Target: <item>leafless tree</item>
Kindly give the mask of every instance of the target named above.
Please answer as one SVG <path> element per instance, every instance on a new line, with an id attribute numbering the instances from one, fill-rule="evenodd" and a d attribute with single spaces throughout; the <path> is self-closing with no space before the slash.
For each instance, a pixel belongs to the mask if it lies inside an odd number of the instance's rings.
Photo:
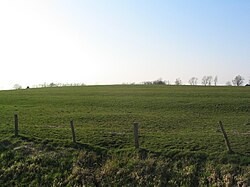
<path id="1" fill-rule="evenodd" d="M 202 85 L 206 86 L 208 84 L 207 80 L 207 76 L 203 76 L 202 81 Z"/>
<path id="2" fill-rule="evenodd" d="M 158 79 L 154 81 L 153 80 L 153 84 L 160 85 L 165 85 L 166 84 L 165 81 L 162 80 L 162 78 L 160 78 Z"/>
<path id="3" fill-rule="evenodd" d="M 198 78 L 194 77 L 193 77 L 189 80 L 189 84 L 192 85 L 197 85 Z"/>
<path id="4" fill-rule="evenodd" d="M 217 74 L 214 78 L 214 86 L 217 86 L 218 78 Z"/>
<path id="5" fill-rule="evenodd" d="M 244 79 L 241 75 L 237 75 L 232 81 L 233 85 L 237 86 L 241 86 L 243 84 L 244 80 Z"/>
<path id="6" fill-rule="evenodd" d="M 166 82 L 166 85 L 171 85 L 171 82 L 168 80 L 164 82 Z"/>
<path id="7" fill-rule="evenodd" d="M 213 84 L 212 83 L 213 77 L 211 76 L 203 76 L 202 80 L 202 84 L 205 86 Z"/>
<path id="8" fill-rule="evenodd" d="M 207 76 L 207 82 L 209 86 L 211 86 L 213 78 L 212 76 Z"/>
<path id="9" fill-rule="evenodd" d="M 16 84 L 12 87 L 15 89 L 22 89 L 22 86 L 18 84 Z"/>
<path id="10" fill-rule="evenodd" d="M 181 85 L 182 83 L 181 79 L 179 78 L 178 77 L 175 81 L 175 85 Z"/>
<path id="11" fill-rule="evenodd" d="M 142 83 L 145 85 L 150 85 L 154 84 L 150 81 L 146 81 Z"/>
<path id="12" fill-rule="evenodd" d="M 49 87 L 57 87 L 58 85 L 52 82 L 52 83 L 49 84 Z"/>

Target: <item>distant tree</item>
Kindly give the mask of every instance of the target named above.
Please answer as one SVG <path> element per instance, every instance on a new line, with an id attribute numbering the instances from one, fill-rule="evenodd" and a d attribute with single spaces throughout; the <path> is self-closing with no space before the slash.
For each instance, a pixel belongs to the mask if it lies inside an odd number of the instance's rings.
<path id="1" fill-rule="evenodd" d="M 171 85 L 170 81 L 168 80 L 164 82 L 167 84 L 165 85 Z"/>
<path id="2" fill-rule="evenodd" d="M 162 78 L 160 78 L 158 79 L 154 81 L 153 80 L 153 84 L 158 85 L 165 85 L 166 84 L 165 81 L 162 80 Z"/>
<path id="3" fill-rule="evenodd" d="M 209 87 L 212 83 L 213 77 L 211 76 L 203 76 L 202 81 L 202 85 L 206 86 L 209 85 Z"/>
<path id="4" fill-rule="evenodd" d="M 192 85 L 197 85 L 198 78 L 194 77 L 193 77 L 189 80 L 189 84 Z"/>
<path id="5" fill-rule="evenodd" d="M 142 83 L 145 85 L 150 85 L 154 84 L 150 81 L 146 81 Z"/>
<path id="6" fill-rule="evenodd" d="M 208 82 L 207 77 L 208 76 L 203 76 L 202 81 L 202 85 L 206 86 L 208 84 L 207 80 Z"/>
<path id="7" fill-rule="evenodd" d="M 214 86 L 217 86 L 218 78 L 217 74 L 214 78 Z"/>
<path id="8" fill-rule="evenodd" d="M 175 81 L 175 85 L 181 85 L 182 83 L 181 79 L 179 78 L 178 77 Z"/>
<path id="9" fill-rule="evenodd" d="M 237 86 L 241 86 L 243 84 L 244 80 L 244 79 L 241 75 L 237 75 L 232 81 L 233 85 Z"/>
<path id="10" fill-rule="evenodd" d="M 49 84 L 49 87 L 57 87 L 57 84 L 56 84 L 52 82 L 52 83 Z"/>
<path id="11" fill-rule="evenodd" d="M 229 81 L 227 81 L 226 84 L 226 86 L 232 86 L 231 82 Z"/>
<path id="12" fill-rule="evenodd" d="M 22 86 L 18 84 L 16 84 L 12 87 L 15 89 L 22 89 Z"/>
<path id="13" fill-rule="evenodd" d="M 210 87 L 211 86 L 213 78 L 212 76 L 207 76 L 207 83 Z"/>
<path id="14" fill-rule="evenodd" d="M 45 81 L 42 85 L 41 83 L 41 87 L 46 87 L 44 88 L 48 87 L 47 83 Z"/>

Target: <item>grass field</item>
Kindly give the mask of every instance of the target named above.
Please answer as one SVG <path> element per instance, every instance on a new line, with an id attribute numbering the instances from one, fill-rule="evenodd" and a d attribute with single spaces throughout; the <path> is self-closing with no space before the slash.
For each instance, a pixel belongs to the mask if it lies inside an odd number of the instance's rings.
<path id="1" fill-rule="evenodd" d="M 14 125 L 14 112 L 19 114 L 20 132 L 21 136 L 31 139 L 47 141 L 63 142 L 67 142 L 71 141 L 71 130 L 69 125 L 70 119 L 74 120 L 77 142 L 81 144 L 85 144 L 107 150 L 109 153 L 124 152 L 132 150 L 134 145 L 133 134 L 133 122 L 139 122 L 140 138 L 139 136 L 140 146 L 149 151 L 159 154 L 164 155 L 169 158 L 180 158 L 186 155 L 205 155 L 206 159 L 216 162 L 225 163 L 231 163 L 246 166 L 250 164 L 250 87 L 214 87 L 192 86 L 165 86 L 123 85 L 115 86 L 94 86 L 72 87 L 45 88 L 7 91 L 0 91 L 0 132 L 1 136 L 0 141 L 4 141 L 9 140 L 13 143 Z M 218 121 L 222 121 L 229 138 L 233 150 L 236 154 L 230 155 L 227 153 L 222 134 L 219 129 Z"/>

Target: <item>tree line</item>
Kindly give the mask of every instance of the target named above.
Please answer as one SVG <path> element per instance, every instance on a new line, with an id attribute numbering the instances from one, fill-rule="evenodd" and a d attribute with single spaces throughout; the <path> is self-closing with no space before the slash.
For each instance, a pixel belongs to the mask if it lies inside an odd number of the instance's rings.
<path id="1" fill-rule="evenodd" d="M 201 85 L 206 86 L 217 86 L 218 80 L 218 76 L 216 76 L 214 77 L 209 75 L 209 76 L 206 75 L 202 77 L 201 81 Z M 232 81 L 229 81 L 224 84 L 227 86 L 242 86 L 244 83 L 245 78 L 240 75 L 237 75 Z M 154 81 L 147 81 L 142 83 L 142 84 L 147 85 L 171 85 L 170 81 L 165 81 L 160 78 Z M 196 77 L 191 77 L 188 82 L 190 86 L 191 85 L 198 85 L 198 78 Z M 183 81 L 179 78 L 177 78 L 174 83 L 173 85 L 183 85 L 182 82 Z M 250 79 L 249 82 L 246 86 L 250 86 Z"/>
<path id="2" fill-rule="evenodd" d="M 36 88 L 57 87 L 74 86 L 85 86 L 85 84 L 83 83 L 59 83 L 55 83 L 51 82 L 53 83 L 45 83 L 33 86 L 31 87 Z M 217 86 L 218 80 L 218 76 L 215 76 L 215 77 L 208 75 L 210 76 L 205 75 L 207 76 L 203 76 L 201 80 L 201 85 L 206 86 Z M 242 86 L 244 83 L 245 78 L 240 75 L 237 75 L 232 81 L 228 81 L 224 84 L 227 86 Z M 164 79 L 160 78 L 159 79 L 152 81 L 148 81 L 142 82 L 142 84 L 147 85 L 171 85 L 170 81 L 162 80 Z M 199 84 L 198 82 L 198 78 L 196 77 L 191 77 L 188 82 L 189 84 L 194 86 Z M 183 83 L 181 79 L 177 77 L 173 85 L 183 85 Z M 12 87 L 15 89 L 22 89 L 22 86 L 18 84 L 16 84 Z M 246 85 L 246 86 L 250 86 L 250 79 L 249 81 Z M 30 86 L 25 87 L 28 89 L 29 87 Z M 136 83 L 131 83 L 134 84 Z"/>
<path id="3" fill-rule="evenodd" d="M 83 83 L 56 83 L 50 82 L 52 83 L 45 83 L 37 85 L 32 86 L 32 88 L 43 88 L 56 87 L 60 87 L 75 86 L 85 86 L 85 84 Z M 15 89 L 22 89 L 22 86 L 18 84 L 16 84 L 12 87 Z M 26 89 L 28 89 L 31 87 L 27 86 Z"/>

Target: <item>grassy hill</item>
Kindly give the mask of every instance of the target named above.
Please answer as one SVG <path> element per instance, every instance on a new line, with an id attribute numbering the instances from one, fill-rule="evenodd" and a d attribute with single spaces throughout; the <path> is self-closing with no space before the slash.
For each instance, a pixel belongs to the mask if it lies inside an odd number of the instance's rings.
<path id="1" fill-rule="evenodd" d="M 2 161 L 9 157 L 9 162 L 1 163 L 4 170 L 0 170 L 0 182 L 7 184 L 5 176 L 7 171 L 12 167 L 15 174 L 15 161 L 22 163 L 35 163 L 42 168 L 43 167 L 30 158 L 45 153 L 44 160 L 51 159 L 49 163 L 55 160 L 55 167 L 47 166 L 47 168 L 54 168 L 55 172 L 51 172 L 48 177 L 48 185 L 54 184 L 71 185 L 70 181 L 77 181 L 72 175 L 75 161 L 90 156 L 95 166 L 82 164 L 91 173 L 95 173 L 95 180 L 89 183 L 80 181 L 78 184 L 98 185 L 102 181 L 116 185 L 128 176 L 126 172 L 117 179 L 110 177 L 114 175 L 111 171 L 119 170 L 121 163 L 128 168 L 128 173 L 134 172 L 138 166 L 147 165 L 151 167 L 149 181 L 153 171 L 157 173 L 156 180 L 151 183 L 161 185 L 160 180 L 171 186 L 206 185 L 206 183 L 213 184 L 217 181 L 225 182 L 223 176 L 229 174 L 242 178 L 233 181 L 246 181 L 250 172 L 250 87 L 213 87 L 191 86 L 169 86 L 120 85 L 116 86 L 95 86 L 48 88 L 4 91 L 0 91 L 0 148 Z M 45 184 L 44 173 L 41 169 L 40 178 L 35 176 L 31 179 L 21 175 L 14 180 L 12 184 L 25 184 L 30 180 L 37 184 Z M 218 121 L 222 121 L 229 138 L 234 154 L 228 154 L 225 146 L 223 137 L 218 125 Z M 140 142 L 140 150 L 135 151 L 133 147 L 133 122 L 139 122 Z M 18 113 L 20 126 L 20 138 L 13 137 L 14 132 L 14 113 Z M 74 120 L 77 144 L 71 144 L 71 131 L 69 123 L 72 118 Z M 137 182 L 128 177 L 127 182 L 132 181 L 131 185 L 142 185 L 139 172 Z M 189 170 L 193 177 L 185 183 L 185 168 Z M 209 182 L 214 170 L 219 172 L 215 181 Z M 175 173 L 161 179 L 163 173 L 167 173 L 167 168 L 171 168 L 170 173 Z M 101 169 L 111 170 L 109 174 L 101 175 Z M 61 159 L 60 154 L 64 155 L 65 166 L 61 166 Z M 159 168 L 161 164 L 166 170 L 161 173 Z M 59 183 L 53 183 L 54 179 L 59 179 Z M 24 156 L 16 157 L 16 152 Z M 230 168 L 223 170 L 224 165 Z M 80 173 L 81 176 L 86 176 L 86 173 Z M 177 163 L 182 159 L 181 165 Z M 219 163 L 220 169 L 216 168 Z M 62 167 L 63 171 L 57 169 Z M 164 166 L 167 162 L 170 165 Z"/>

